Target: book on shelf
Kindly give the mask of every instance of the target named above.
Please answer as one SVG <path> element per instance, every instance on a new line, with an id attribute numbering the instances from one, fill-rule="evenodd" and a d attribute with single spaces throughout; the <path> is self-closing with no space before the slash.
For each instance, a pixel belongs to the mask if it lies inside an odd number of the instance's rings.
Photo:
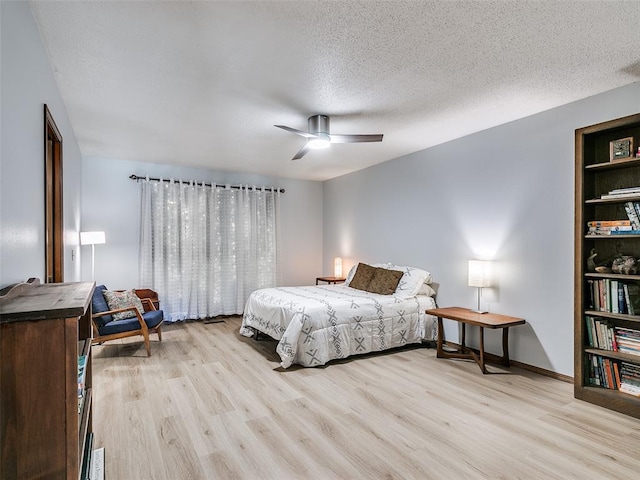
<path id="1" fill-rule="evenodd" d="M 616 386 L 617 386 L 619 390 L 621 386 L 621 380 L 620 373 L 619 362 L 613 362 L 615 380 L 616 382 Z"/>
<path id="2" fill-rule="evenodd" d="M 86 370 L 86 363 L 87 359 L 86 355 L 82 355 L 78 357 L 78 397 L 83 397 L 85 388 Z"/>
<path id="3" fill-rule="evenodd" d="M 102 447 L 94 450 L 92 455 L 90 473 L 90 480 L 104 480 L 105 474 L 104 461 L 105 463 L 104 452 L 104 447 Z"/>
<path id="4" fill-rule="evenodd" d="M 82 480 L 90 480 L 90 472 L 91 460 L 93 449 L 93 444 L 94 434 L 91 432 L 89 432 L 85 441 L 85 450 L 83 456 L 81 473 L 79 478 Z"/>
<path id="5" fill-rule="evenodd" d="M 78 397 L 78 414 L 80 415 L 82 414 L 83 406 L 84 408 L 85 397 L 84 395 Z"/>
<path id="6" fill-rule="evenodd" d="M 640 235 L 640 230 L 632 229 L 630 230 L 614 230 L 610 231 L 610 235 Z"/>
<path id="7" fill-rule="evenodd" d="M 628 311 L 630 315 L 640 315 L 640 285 L 633 283 L 626 284 L 629 301 L 628 302 Z"/>
<path id="8" fill-rule="evenodd" d="M 627 226 L 631 226 L 631 220 L 598 220 L 596 221 L 591 221 L 587 222 L 587 227 L 614 227 Z M 627 202 L 630 203 L 632 202 Z"/>
<path id="9" fill-rule="evenodd" d="M 640 235 L 640 230 L 631 228 L 623 227 L 616 228 L 616 227 L 607 228 L 603 227 L 601 228 L 590 228 L 587 233 L 587 236 L 601 236 L 612 235 L 610 236 L 619 235 Z"/>

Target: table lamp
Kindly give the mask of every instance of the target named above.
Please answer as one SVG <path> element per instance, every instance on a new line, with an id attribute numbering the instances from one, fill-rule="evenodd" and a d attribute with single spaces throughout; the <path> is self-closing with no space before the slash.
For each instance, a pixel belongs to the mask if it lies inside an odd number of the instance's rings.
<path id="1" fill-rule="evenodd" d="M 340 257 L 335 257 L 334 260 L 334 277 L 338 278 L 342 278 L 343 272 L 343 265 L 342 258 Z"/>
<path id="2" fill-rule="evenodd" d="M 490 261 L 478 260 L 469 260 L 468 265 L 468 286 L 474 287 L 478 288 L 477 301 L 477 309 L 472 311 L 479 313 L 487 313 L 487 311 L 480 309 L 480 300 L 482 288 L 492 286 L 491 263 Z"/>

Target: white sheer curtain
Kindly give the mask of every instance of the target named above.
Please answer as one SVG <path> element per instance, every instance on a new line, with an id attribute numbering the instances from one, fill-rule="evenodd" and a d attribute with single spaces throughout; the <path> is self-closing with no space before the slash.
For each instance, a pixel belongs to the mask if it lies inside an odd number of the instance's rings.
<path id="1" fill-rule="evenodd" d="M 269 191 L 253 187 L 229 188 L 212 188 L 202 184 L 143 180 L 141 184 L 141 219 L 139 265 L 140 286 L 153 289 L 159 293 L 166 319 L 170 321 L 212 317 L 218 315 L 241 314 L 250 293 L 257 289 L 276 286 L 278 281 L 279 191 L 275 188 Z"/>

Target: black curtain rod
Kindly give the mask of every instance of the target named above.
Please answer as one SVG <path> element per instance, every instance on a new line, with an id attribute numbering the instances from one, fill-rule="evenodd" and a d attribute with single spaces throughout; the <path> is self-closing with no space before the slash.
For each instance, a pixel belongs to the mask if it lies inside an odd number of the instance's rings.
<path id="1" fill-rule="evenodd" d="M 129 178 L 137 181 L 142 180 L 171 182 L 171 179 L 165 179 L 146 177 L 138 176 L 132 173 Z M 269 191 L 278 191 L 281 193 L 285 193 L 285 188 L 276 189 L 269 187 L 254 187 L 258 190 Z M 209 187 L 222 188 L 226 188 L 228 185 L 214 184 L 210 183 L 196 182 L 197 183 L 202 184 Z M 244 188 L 244 186 L 238 185 L 230 185 L 229 187 L 233 189 L 239 189 Z M 189 183 L 192 181 L 184 181 L 178 180 L 178 182 L 183 183 Z"/>

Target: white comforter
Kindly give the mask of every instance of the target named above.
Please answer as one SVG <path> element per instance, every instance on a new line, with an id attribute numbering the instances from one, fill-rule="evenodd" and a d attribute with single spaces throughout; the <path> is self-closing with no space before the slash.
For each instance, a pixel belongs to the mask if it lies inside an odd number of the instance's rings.
<path id="1" fill-rule="evenodd" d="M 315 366 L 322 365 L 333 359 L 344 358 L 351 355 L 379 351 L 425 340 L 435 340 L 437 336 L 437 319 L 424 313 L 427 308 L 435 308 L 435 301 L 431 296 L 421 295 L 405 299 L 392 295 L 378 295 L 340 285 L 323 285 L 318 286 L 271 288 L 258 290 L 252 293 L 245 308 L 240 334 L 249 337 L 254 334 L 254 329 L 269 335 L 279 341 L 276 350 L 280 356 L 282 367 L 286 368 L 295 363 L 305 366 Z"/>

